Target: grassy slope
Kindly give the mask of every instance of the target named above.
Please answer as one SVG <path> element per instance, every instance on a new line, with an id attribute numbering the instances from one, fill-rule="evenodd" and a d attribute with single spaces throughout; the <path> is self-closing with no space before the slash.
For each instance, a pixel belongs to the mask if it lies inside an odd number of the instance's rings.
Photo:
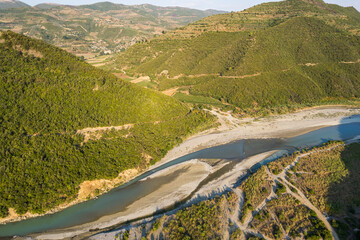
<path id="1" fill-rule="evenodd" d="M 176 100 L 150 90 L 146 90 L 116 78 L 112 75 L 92 67 L 69 53 L 38 40 L 34 40 L 11 32 L 2 32 L 0 39 L 0 136 L 0 207 L 6 209 L 13 206 L 20 215 L 29 210 L 33 212 L 42 212 L 76 196 L 79 184 L 85 180 L 115 177 L 121 171 L 131 168 L 145 168 L 165 155 L 167 151 L 180 142 L 183 137 L 200 130 L 212 121 L 210 116 L 198 111 L 192 111 Z M 82 135 L 76 134 L 76 130 L 90 127 L 119 126 L 126 124 L 136 124 L 129 130 L 107 132 L 102 138 L 83 143 L 84 139 Z"/>
<path id="2" fill-rule="evenodd" d="M 284 194 L 268 202 L 266 209 L 264 209 L 257 214 L 251 224 L 251 227 L 257 229 L 264 235 L 273 239 L 283 239 L 284 235 L 281 229 L 282 228 L 291 239 L 294 239 L 301 236 L 306 233 L 305 239 L 322 239 L 331 240 L 332 238 L 330 233 L 312 210 L 303 205 L 295 198 L 288 194 Z"/>
<path id="3" fill-rule="evenodd" d="M 360 18 L 360 14 L 355 10 L 334 5 L 328 5 L 320 1 L 315 4 L 310 4 L 300 0 L 278 2 L 260 5 L 243 12 L 211 16 L 194 24 L 207 27 L 207 31 L 195 32 L 193 23 L 175 32 L 153 40 L 148 43 L 137 44 L 119 56 L 117 60 L 118 68 L 124 67 L 129 74 L 143 74 L 151 76 L 158 84 L 158 89 L 162 90 L 174 87 L 188 86 L 192 95 L 200 95 L 214 98 L 241 108 L 259 108 L 308 103 L 316 103 L 329 98 L 350 98 L 359 96 L 359 63 L 345 64 L 340 62 L 356 62 L 360 57 L 360 38 L 354 34 L 353 29 L 360 29 L 357 19 Z M 244 17 L 243 21 L 245 26 L 236 30 L 232 29 L 240 24 L 236 17 Z M 175 79 L 168 79 L 180 75 L 186 75 Z M 246 24 L 254 24 L 259 27 L 251 27 Z M 334 17 L 332 25 L 329 16 Z M 305 66 L 310 62 L 314 66 Z M 346 24 L 341 21 L 346 18 Z M 193 34 L 188 37 L 187 33 Z"/>
<path id="4" fill-rule="evenodd" d="M 360 219 L 357 213 L 360 205 L 360 191 L 358 187 L 360 182 L 359 175 L 360 165 L 359 161 L 360 151 L 360 144 L 351 144 L 353 145 L 340 147 L 328 152 L 313 154 L 303 159 L 292 169 L 296 174 L 291 175 L 290 180 L 304 192 L 309 200 L 320 210 L 334 217 L 332 223 L 340 235 L 341 239 L 345 239 L 352 234 L 352 229 L 357 228 L 360 222 Z M 354 235 L 351 236 L 355 239 Z"/>

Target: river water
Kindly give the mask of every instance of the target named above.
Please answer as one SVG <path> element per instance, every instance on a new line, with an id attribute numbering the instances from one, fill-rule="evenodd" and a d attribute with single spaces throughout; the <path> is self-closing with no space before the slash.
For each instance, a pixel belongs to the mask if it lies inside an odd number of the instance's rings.
<path id="1" fill-rule="evenodd" d="M 295 137 L 286 139 L 253 139 L 241 140 L 227 144 L 206 149 L 183 156 L 159 167 L 143 174 L 135 179 L 97 198 L 68 208 L 60 212 L 54 214 L 3 225 L 0 226 L 0 237 L 13 236 L 23 236 L 29 234 L 38 233 L 56 229 L 60 229 L 79 225 L 95 221 L 101 217 L 124 211 L 130 204 L 139 199 L 145 197 L 163 184 L 168 182 L 177 177 L 179 172 L 167 176 L 150 178 L 143 180 L 152 174 L 171 166 L 194 159 L 223 159 L 235 162 L 239 162 L 249 157 L 262 153 L 274 150 L 279 150 L 278 154 L 264 161 L 270 161 L 282 154 L 292 152 L 302 148 L 316 146 L 331 140 L 347 140 L 360 135 L 360 122 L 356 123 L 344 124 L 331 127 L 327 127 Z M 258 163 L 255 167 L 259 167 Z"/>

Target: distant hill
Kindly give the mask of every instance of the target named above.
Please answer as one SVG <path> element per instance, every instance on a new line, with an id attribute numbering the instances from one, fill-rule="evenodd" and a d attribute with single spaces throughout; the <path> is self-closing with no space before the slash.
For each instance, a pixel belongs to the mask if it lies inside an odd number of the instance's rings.
<path id="1" fill-rule="evenodd" d="M 120 172 L 128 169 L 143 170 L 160 159 L 186 136 L 202 129 L 212 123 L 212 117 L 198 110 L 191 110 L 177 100 L 123 81 L 110 74 L 95 68 L 67 52 L 38 40 L 32 39 L 9 31 L 0 33 L 0 207 L 0 218 L 8 215 L 8 208 L 14 208 L 19 215 L 26 212 L 41 213 L 67 201 L 75 200 L 81 183 L 86 180 L 116 178 Z"/>
<path id="2" fill-rule="evenodd" d="M 15 8 L 30 7 L 30 6 L 25 3 L 21 2 L 22 1 L 12 0 L 0 0 L 0 9 L 8 9 Z"/>
<path id="3" fill-rule="evenodd" d="M 0 30 L 10 30 L 43 40 L 51 44 L 53 44 L 77 55 L 83 55 L 87 58 L 94 55 L 116 53 L 124 50 L 137 42 L 145 41 L 151 38 L 155 35 L 160 35 L 167 31 L 172 30 L 213 14 L 222 13 L 221 11 L 208 10 L 206 11 L 176 7 L 159 7 L 146 4 L 129 6 L 107 2 L 96 3 L 96 4 L 80 6 L 73 6 L 57 5 L 44 3 L 31 8 L 14 9 L 0 10 Z"/>
<path id="4" fill-rule="evenodd" d="M 52 8 L 61 6 L 60 4 L 48 3 L 43 3 L 41 4 L 35 5 L 34 8 L 43 9 L 50 9 Z"/>
<path id="5" fill-rule="evenodd" d="M 123 69 L 130 75 L 149 75 L 153 80 L 158 90 L 175 89 L 171 92 L 177 98 L 185 102 L 197 104 L 209 104 L 242 112 L 247 110 L 266 111 L 270 108 L 286 109 L 298 104 L 314 104 L 329 100 L 358 98 L 360 94 L 360 14 L 355 9 L 326 4 L 322 1 L 288 0 L 287 1 L 262 4 L 241 12 L 211 16 L 154 39 L 149 42 L 135 45 L 119 56 L 115 65 L 117 69 Z"/>
<path id="6" fill-rule="evenodd" d="M 354 7 L 343 7 L 333 4 L 327 4 L 322 0 L 284 0 L 284 1 L 264 3 L 250 8 L 240 12 L 236 12 L 225 14 L 220 14 L 208 17 L 200 20 L 182 28 L 167 36 L 190 37 L 210 31 L 240 32 L 245 31 L 255 31 L 274 26 L 282 22 L 295 17 L 313 17 L 323 21 L 326 23 L 351 32 L 356 35 L 360 35 L 360 14 Z"/>

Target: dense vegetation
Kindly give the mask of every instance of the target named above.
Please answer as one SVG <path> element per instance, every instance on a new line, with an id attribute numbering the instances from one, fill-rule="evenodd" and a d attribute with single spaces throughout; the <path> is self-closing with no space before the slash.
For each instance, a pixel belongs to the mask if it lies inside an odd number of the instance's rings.
<path id="1" fill-rule="evenodd" d="M 326 228 L 323 222 L 318 219 L 316 213 L 300 203 L 297 199 L 288 194 L 284 194 L 275 199 L 268 202 L 266 209 L 264 209 L 257 214 L 251 224 L 252 227 L 261 231 L 264 235 L 273 239 L 283 239 L 284 236 L 283 231 L 292 239 L 303 236 L 307 239 L 318 239 L 331 240 L 332 238 L 331 233 Z"/>
<path id="2" fill-rule="evenodd" d="M 243 12 L 212 16 L 198 22 L 197 25 L 210 26 L 206 30 L 195 31 L 192 24 L 173 33 L 169 33 L 145 43 L 137 44 L 118 56 L 116 65 L 117 69 L 125 69 L 129 75 L 147 75 L 151 77 L 158 90 L 180 87 L 179 92 L 187 89 L 191 97 L 178 99 L 192 104 L 219 105 L 216 101 L 236 111 L 243 111 L 247 109 L 289 108 L 295 105 L 318 103 L 360 98 L 360 36 L 353 31 L 360 29 L 359 21 L 360 15 L 356 10 L 326 4 L 321 1 L 288 0 L 278 3 L 269 3 L 260 5 Z M 236 20 L 237 16 L 246 16 L 243 26 Z M 197 96 L 206 97 L 206 101 L 202 99 L 194 100 Z M 333 21 L 337 24 L 332 24 L 328 16 L 334 16 Z M 193 30 L 197 33 L 186 35 Z M 249 26 L 257 23 L 259 27 Z M 342 25 L 341 18 L 346 19 Z M 241 26 L 234 30 L 236 24 Z M 285 13 L 275 13 L 283 10 Z M 282 10 L 282 5 L 287 6 Z M 272 24 L 267 23 L 272 20 Z"/>
<path id="3" fill-rule="evenodd" d="M 168 239 L 221 239 L 223 232 L 228 226 L 228 222 L 225 213 L 228 209 L 234 209 L 234 207 L 231 203 L 232 198 L 236 197 L 235 193 L 230 193 L 227 198 L 225 196 L 202 202 L 199 204 L 194 205 L 186 209 L 178 211 L 175 216 L 167 225 L 164 229 L 165 237 Z"/>
<path id="4" fill-rule="evenodd" d="M 176 100 L 150 90 L 146 90 L 118 79 L 114 76 L 90 66 L 77 57 L 57 48 L 12 32 L 1 32 L 0 39 L 0 173 L 0 216 L 5 217 L 10 207 L 15 209 L 17 213 L 22 214 L 28 211 L 41 213 L 76 196 L 79 184 L 85 180 L 116 177 L 121 171 L 131 168 L 146 168 L 150 163 L 146 156 L 150 156 L 152 164 L 165 155 L 167 151 L 180 142 L 186 136 L 205 127 L 212 122 L 212 117 L 198 110 L 191 110 Z M 98 132 L 98 137 L 85 141 L 84 136 L 76 133 L 80 129 L 92 127 L 119 126 L 132 123 L 132 128 L 120 131 L 112 130 Z"/>
<path id="5" fill-rule="evenodd" d="M 271 189 L 273 185 L 273 181 L 267 176 L 265 167 L 261 167 L 260 169 L 245 181 L 244 181 L 240 187 L 244 194 L 244 203 L 241 216 L 241 221 L 244 221 L 248 214 L 252 212 L 256 206 L 262 202 L 270 195 Z"/>
<path id="6" fill-rule="evenodd" d="M 213 199 L 201 202 L 193 205 L 168 216 L 166 215 L 153 221 L 150 226 L 141 225 L 143 235 L 141 239 L 159 239 L 158 235 L 163 239 L 200 239 L 204 240 L 209 239 L 223 239 L 225 233 L 227 233 L 230 229 L 229 239 L 236 240 L 241 239 L 244 235 L 242 231 L 234 226 L 234 224 L 229 222 L 228 215 L 231 214 L 235 214 L 236 205 L 239 199 L 233 191 Z M 130 230 L 122 231 L 115 235 L 115 239 L 126 239 L 130 234 Z"/>
<path id="7" fill-rule="evenodd" d="M 105 2 L 101 2 L 91 5 L 71 6 L 48 4 L 41 4 L 34 7 L 23 5 L 24 8 L 19 8 L 0 10 L 0 16 L 2 20 L 0 23 L 0 30 L 12 30 L 26 35 L 30 37 L 35 37 L 79 55 L 83 55 L 87 58 L 91 56 L 121 51 L 137 42 L 144 41 L 154 36 L 155 34 L 160 35 L 164 32 L 214 14 L 222 12 L 209 10 L 204 11 L 177 7 L 158 7 L 147 4 L 130 6 Z M 0 7 L 5 4 L 9 5 L 9 2 L 5 3 L 0 3 Z"/>

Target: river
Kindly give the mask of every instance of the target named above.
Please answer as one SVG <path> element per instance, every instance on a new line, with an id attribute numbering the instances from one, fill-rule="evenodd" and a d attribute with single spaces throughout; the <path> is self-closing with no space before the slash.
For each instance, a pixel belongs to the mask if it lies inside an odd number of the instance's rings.
<path id="1" fill-rule="evenodd" d="M 8 224 L 0 226 L 0 237 L 13 236 L 20 236 L 76 226 L 95 221 L 104 216 L 110 215 L 124 211 L 131 203 L 145 197 L 163 184 L 168 182 L 175 178 L 178 173 L 161 177 L 146 178 L 154 173 L 174 165 L 188 161 L 192 159 L 223 159 L 237 163 L 249 157 L 262 153 L 274 150 L 278 150 L 278 154 L 263 161 L 262 163 L 272 160 L 282 154 L 292 152 L 302 148 L 316 146 L 331 140 L 347 140 L 360 135 L 360 122 L 346 124 L 341 124 L 337 126 L 326 127 L 298 136 L 290 138 L 258 139 L 245 139 L 223 145 L 205 149 L 183 156 L 145 173 L 131 181 L 101 196 L 96 199 L 75 205 L 57 213 Z M 212 177 L 213 179 L 217 176 L 215 172 Z M 261 163 L 254 166 L 258 167 Z"/>

